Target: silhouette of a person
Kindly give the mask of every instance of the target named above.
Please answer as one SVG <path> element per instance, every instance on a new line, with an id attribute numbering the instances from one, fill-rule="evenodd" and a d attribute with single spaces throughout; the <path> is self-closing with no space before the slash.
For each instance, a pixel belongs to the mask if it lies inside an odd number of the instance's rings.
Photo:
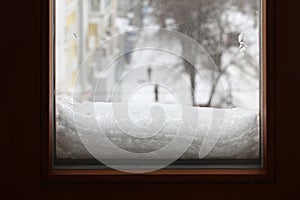
<path id="1" fill-rule="evenodd" d="M 158 97 L 158 92 L 159 94 L 158 87 L 159 87 L 158 84 L 155 84 L 155 90 L 154 88 L 155 96 L 155 102 L 158 102 L 159 98 Z"/>
<path id="2" fill-rule="evenodd" d="M 148 76 L 148 80 L 150 83 L 151 80 L 152 68 L 149 66 L 147 70 Z"/>

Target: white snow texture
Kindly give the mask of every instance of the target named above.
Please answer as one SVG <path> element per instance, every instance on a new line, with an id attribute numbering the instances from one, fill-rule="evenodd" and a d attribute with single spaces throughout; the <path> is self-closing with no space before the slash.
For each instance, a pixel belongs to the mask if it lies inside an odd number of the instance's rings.
<path id="1" fill-rule="evenodd" d="M 123 103 L 110 103 L 96 102 L 98 103 L 87 102 L 79 103 L 68 97 L 62 96 L 56 97 L 56 156 L 60 159 L 86 159 L 93 158 L 92 154 L 87 150 L 89 145 L 94 146 L 102 139 L 96 133 L 102 130 L 110 141 L 121 149 L 129 152 L 140 153 L 146 153 L 155 151 L 169 145 L 174 138 L 178 136 L 179 143 L 186 144 L 186 141 L 192 141 L 180 158 L 185 159 L 255 159 L 259 158 L 259 130 L 257 113 L 239 108 L 227 109 L 205 108 L 164 104 L 151 103 L 147 104 L 129 104 L 128 107 Z M 102 158 L 120 159 L 123 155 L 112 151 L 109 144 L 98 147 L 100 153 Z M 122 115 L 119 118 L 128 118 L 122 123 L 116 123 L 116 111 Z M 168 152 L 158 158 L 170 158 Z M 148 158 L 153 158 L 154 153 Z M 184 112 L 186 120 L 183 120 Z M 176 148 L 171 152 L 177 152 Z M 162 124 L 157 122 L 162 120 Z M 82 139 L 84 138 L 84 145 Z"/>

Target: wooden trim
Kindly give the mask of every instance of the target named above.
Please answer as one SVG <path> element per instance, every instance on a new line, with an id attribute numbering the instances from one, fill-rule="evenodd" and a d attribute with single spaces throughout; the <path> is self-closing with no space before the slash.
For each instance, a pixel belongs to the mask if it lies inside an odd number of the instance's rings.
<path id="1" fill-rule="evenodd" d="M 275 124 L 275 69 L 275 61 L 275 2 L 270 0 L 263 0 L 263 48 L 263 110 L 263 139 L 263 169 L 164 169 L 145 174 L 129 174 L 113 170 L 76 170 L 52 169 L 52 140 L 53 136 L 52 117 L 54 113 L 52 102 L 54 93 L 52 88 L 54 75 L 52 70 L 53 62 L 53 50 L 52 40 L 54 31 L 52 25 L 54 22 L 52 6 L 55 0 L 48 1 L 42 1 L 41 6 L 42 19 L 41 20 L 41 47 L 42 57 L 41 66 L 42 70 L 41 79 L 41 122 L 41 151 L 42 181 L 47 182 L 92 182 L 109 183 L 122 182 L 126 183 L 131 182 L 141 182 L 145 183 L 158 182 L 168 182 L 172 183 L 183 182 L 191 183 L 198 182 L 242 182 L 273 181 L 275 168 L 274 164 Z"/>
<path id="2" fill-rule="evenodd" d="M 52 105 L 53 97 L 53 89 L 54 74 L 55 74 L 53 69 L 55 69 L 53 60 L 55 59 L 54 49 L 53 40 L 53 32 L 56 30 L 53 28 L 53 24 L 55 24 L 54 19 L 53 13 L 54 9 L 53 9 L 55 1 L 56 0 L 54 0 L 52 5 L 52 0 L 50 1 L 49 2 L 49 70 L 48 68 L 49 75 L 48 79 L 49 85 L 48 87 L 49 91 L 49 95 L 48 100 L 49 98 L 48 106 L 49 104 L 49 111 L 48 109 L 49 115 L 49 125 L 48 123 L 49 129 L 49 133 L 48 150 L 49 148 L 48 157 L 48 166 L 51 172 L 52 167 L 53 155 L 52 156 L 53 148 L 52 142 L 53 140 L 53 115 L 55 115 L 55 113 L 53 109 L 53 103 Z"/>

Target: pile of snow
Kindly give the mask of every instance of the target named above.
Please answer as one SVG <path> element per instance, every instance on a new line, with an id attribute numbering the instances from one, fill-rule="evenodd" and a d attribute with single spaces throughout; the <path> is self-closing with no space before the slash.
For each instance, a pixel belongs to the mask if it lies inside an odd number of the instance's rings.
<path id="1" fill-rule="evenodd" d="M 119 159 L 122 158 L 122 154 L 112 150 L 110 142 L 102 143 L 107 138 L 116 146 L 124 151 L 147 154 L 163 148 L 171 144 L 175 136 L 178 140 L 175 148 L 171 151 L 166 151 L 165 154 L 160 154 L 159 158 L 170 158 L 171 154 L 176 154 L 183 149 L 180 145 L 186 144 L 190 141 L 189 145 L 181 158 L 188 159 L 210 158 L 229 159 L 248 158 L 250 159 L 259 158 L 259 134 L 257 113 L 238 108 L 230 109 L 198 108 L 195 107 L 153 103 L 137 105 L 131 104 L 127 106 L 123 103 L 107 103 L 99 102 L 95 103 L 89 102 L 78 103 L 67 97 L 57 97 L 56 102 L 56 150 L 57 158 L 85 159 L 94 158 L 95 152 L 91 153 L 86 149 L 90 149 L 99 143 L 102 145 L 97 147 L 101 158 Z M 99 137 L 101 131 L 105 132 L 105 136 Z M 151 154 L 150 158 L 154 158 L 156 154 Z M 118 116 L 114 115 L 117 111 Z M 122 123 L 118 123 L 121 119 Z"/>

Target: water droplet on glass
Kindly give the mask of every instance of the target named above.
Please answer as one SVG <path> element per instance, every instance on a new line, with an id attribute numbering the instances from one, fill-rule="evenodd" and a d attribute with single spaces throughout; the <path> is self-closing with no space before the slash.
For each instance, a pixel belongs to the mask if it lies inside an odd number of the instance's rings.
<path id="1" fill-rule="evenodd" d="M 79 38 L 78 34 L 74 32 L 73 34 L 74 38 L 78 40 Z"/>

